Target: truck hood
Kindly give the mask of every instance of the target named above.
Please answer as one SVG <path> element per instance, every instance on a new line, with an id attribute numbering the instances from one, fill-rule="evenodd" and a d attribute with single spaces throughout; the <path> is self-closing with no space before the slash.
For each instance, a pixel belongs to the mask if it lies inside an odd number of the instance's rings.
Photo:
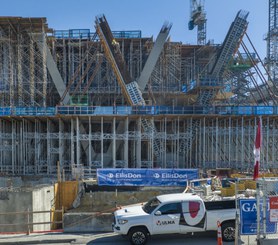
<path id="1" fill-rule="evenodd" d="M 115 212 L 115 216 L 125 217 L 129 217 L 141 215 L 148 215 L 143 211 L 141 203 L 140 205 L 133 206 L 129 206 L 123 207 L 120 209 L 116 211 Z"/>

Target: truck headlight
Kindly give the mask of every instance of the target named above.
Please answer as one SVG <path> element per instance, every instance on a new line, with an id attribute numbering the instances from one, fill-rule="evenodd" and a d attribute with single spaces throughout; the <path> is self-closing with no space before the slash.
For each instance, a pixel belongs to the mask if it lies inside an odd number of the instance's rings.
<path id="1" fill-rule="evenodd" d="M 128 220 L 122 219 L 118 219 L 118 224 L 122 224 L 120 225 L 125 224 L 129 221 Z"/>

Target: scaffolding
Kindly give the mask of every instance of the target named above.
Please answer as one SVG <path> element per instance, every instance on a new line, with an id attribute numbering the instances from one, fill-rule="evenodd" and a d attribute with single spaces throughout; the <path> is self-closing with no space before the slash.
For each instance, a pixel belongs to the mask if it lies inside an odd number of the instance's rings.
<path id="1" fill-rule="evenodd" d="M 82 116 L 73 115 L 69 116 L 35 117 L 22 117 L 20 121 L 17 117 L 11 117 L 0 120 L 1 129 L 0 136 L 0 165 L 1 173 L 17 175 L 28 175 L 32 174 L 52 176 L 57 174 L 57 161 L 65 172 L 70 175 L 72 170 L 81 165 L 87 176 L 95 172 L 96 168 L 108 168 L 127 167 L 136 168 L 162 166 L 153 159 L 153 152 L 152 141 L 158 139 L 167 149 L 161 154 L 165 161 L 164 168 L 186 168 L 199 167 L 205 169 L 227 167 L 235 168 L 244 171 L 250 171 L 253 167 L 253 146 L 256 124 L 256 119 L 253 115 L 245 116 L 225 116 L 201 115 L 197 117 L 193 115 L 184 115 L 178 114 L 172 117 L 150 116 L 159 132 L 156 136 L 141 131 L 141 121 L 147 116 L 143 115 L 117 116 Z M 262 165 L 267 169 L 274 168 L 278 160 L 277 146 L 278 130 L 278 123 L 277 116 L 263 116 L 263 133 L 265 137 L 262 152 Z M 192 146 L 191 153 L 184 158 L 179 152 L 178 147 L 182 138 L 190 135 L 182 135 L 185 129 L 195 120 L 199 121 L 200 127 L 196 134 L 196 140 Z M 86 150 L 81 147 L 85 142 L 94 149 L 87 155 Z M 116 125 L 124 123 L 124 130 L 116 133 Z M 112 144 L 112 152 L 109 151 L 109 144 Z M 82 127 L 86 128 L 86 133 L 82 132 Z"/>
<path id="2" fill-rule="evenodd" d="M 45 35 L 52 31 L 52 30 L 48 28 L 45 18 L 40 18 L 0 17 L 0 38 L 1 60 L 0 64 L 1 68 L 0 81 L 1 94 L 0 101 L 1 105 L 10 106 L 14 106 L 18 105 L 23 106 L 47 106 L 48 88 L 50 81 L 47 74 L 46 63 L 46 43 L 44 40 L 40 43 L 42 52 L 38 52 L 40 48 L 33 35 Z"/>
<path id="3" fill-rule="evenodd" d="M 97 168 L 157 168 L 185 168 L 198 167 L 202 168 L 231 167 L 247 170 L 253 166 L 253 145 L 257 116 L 263 116 L 263 129 L 266 140 L 263 146 L 263 161 L 266 167 L 274 167 L 278 159 L 277 150 L 278 134 L 277 107 L 267 107 L 272 97 L 268 96 L 264 108 L 257 107 L 261 98 L 259 91 L 248 75 L 255 66 L 253 62 L 242 70 L 232 66 L 234 45 L 218 70 L 223 76 L 221 81 L 216 74 L 208 76 L 217 60 L 217 54 L 223 53 L 223 46 L 211 44 L 201 45 L 187 45 L 167 39 L 164 45 L 144 90 L 140 91 L 134 81 L 138 81 L 156 41 L 151 37 L 142 37 L 140 31 L 112 31 L 111 44 L 114 38 L 119 53 L 109 56 L 101 37 L 87 29 L 62 30 L 54 31 L 48 27 L 45 18 L 0 17 L 0 166 L 1 174 L 20 175 L 56 175 L 59 169 L 70 175 L 81 169 L 88 176 L 94 174 Z M 219 92 L 224 92 L 227 87 L 231 88 L 232 93 L 224 99 L 217 98 L 218 94 L 208 94 L 210 103 L 204 103 L 200 91 L 200 87 L 210 90 L 211 86 Z M 119 73 L 115 72 L 111 59 L 119 55 L 123 65 L 116 63 Z M 124 76 L 123 83 L 119 85 L 119 76 Z M 190 142 L 190 146 L 184 145 L 184 150 L 180 150 L 186 142 Z M 224 84 L 215 88 L 219 80 Z M 216 108 L 219 103 L 226 106 Z M 244 83 L 244 92 L 240 89 Z M 138 103 L 138 98 L 145 103 Z M 255 95 L 251 100 L 249 94 Z M 246 106 L 240 107 L 244 101 Z M 245 101 L 253 101 L 249 105 Z M 242 56 L 242 50 L 237 57 Z M 123 88 L 126 93 L 124 97 Z M 236 41 L 241 37 L 237 36 Z"/>

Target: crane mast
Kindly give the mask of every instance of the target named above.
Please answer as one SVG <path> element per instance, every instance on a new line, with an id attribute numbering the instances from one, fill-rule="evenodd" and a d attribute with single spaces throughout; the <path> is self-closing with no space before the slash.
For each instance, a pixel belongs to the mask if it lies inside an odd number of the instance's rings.
<path id="1" fill-rule="evenodd" d="M 278 59 L 278 41 L 277 43 L 278 35 L 278 31 L 277 33 L 278 27 L 278 0 L 269 0 L 269 14 L 268 19 L 269 17 L 268 24 L 268 33 L 266 38 L 267 44 L 267 54 L 266 63 L 269 75 L 269 80 L 272 80 L 277 86 L 278 82 L 278 65 L 277 67 Z"/>
<path id="2" fill-rule="evenodd" d="M 189 30 L 193 30 L 197 25 L 197 44 L 200 45 L 205 45 L 206 41 L 206 14 L 204 10 L 204 0 L 190 0 L 190 19 L 188 25 Z"/>

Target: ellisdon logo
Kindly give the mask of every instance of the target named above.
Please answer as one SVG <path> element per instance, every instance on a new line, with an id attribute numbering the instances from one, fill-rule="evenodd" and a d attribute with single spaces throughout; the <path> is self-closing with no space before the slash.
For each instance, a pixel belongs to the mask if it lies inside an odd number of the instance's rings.
<path id="1" fill-rule="evenodd" d="M 176 173 L 170 174 L 172 173 L 162 173 L 161 175 L 157 173 L 155 173 L 154 172 L 153 177 L 157 179 L 159 178 L 166 179 L 187 179 L 187 174 L 182 174 Z"/>
<path id="2" fill-rule="evenodd" d="M 109 173 L 107 176 L 109 177 L 107 178 L 113 178 L 114 177 L 113 173 Z"/>
<path id="3" fill-rule="evenodd" d="M 129 178 L 133 179 L 131 178 L 135 179 L 138 178 L 142 178 L 141 174 L 127 173 L 118 173 L 112 174 L 114 173 L 109 173 L 107 174 L 108 178 L 115 178 L 113 177 L 118 178 Z"/>
<path id="4" fill-rule="evenodd" d="M 152 175 L 154 176 L 153 177 L 157 179 L 158 178 L 160 178 L 160 174 L 156 173 Z"/>

